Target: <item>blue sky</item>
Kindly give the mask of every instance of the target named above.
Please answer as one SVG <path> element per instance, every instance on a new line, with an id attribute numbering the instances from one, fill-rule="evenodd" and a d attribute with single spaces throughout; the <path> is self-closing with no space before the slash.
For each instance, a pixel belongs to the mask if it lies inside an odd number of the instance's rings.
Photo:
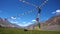
<path id="1" fill-rule="evenodd" d="M 37 13 L 36 7 L 32 6 L 32 5 L 28 5 L 28 4 L 19 1 L 19 0 L 0 0 L 0 17 L 2 17 L 2 18 L 7 18 L 12 23 L 20 25 L 20 26 L 27 26 L 31 24 L 35 23 L 36 15 Z M 56 15 L 57 12 L 60 12 L 60 0 L 48 0 L 48 2 L 45 5 L 41 7 L 41 13 L 40 13 L 40 16 L 39 16 L 40 20 L 39 20 L 40 22 L 48 19 L 53 16 Z M 24 0 L 32 4 L 35 4 L 35 5 L 39 6 L 43 1 L 45 1 L 45 0 Z M 24 14 L 25 12 L 28 12 L 34 9 L 34 11 L 29 13 L 29 14 Z M 18 16 L 19 14 L 24 14 L 23 16 Z M 11 16 L 15 16 L 15 18 Z"/>

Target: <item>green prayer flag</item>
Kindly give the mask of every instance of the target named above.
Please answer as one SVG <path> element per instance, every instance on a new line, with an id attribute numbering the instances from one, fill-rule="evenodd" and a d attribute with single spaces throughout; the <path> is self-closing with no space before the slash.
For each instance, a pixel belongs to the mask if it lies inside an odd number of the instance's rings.
<path id="1" fill-rule="evenodd" d="M 40 23 L 38 23 L 38 27 L 40 28 Z"/>

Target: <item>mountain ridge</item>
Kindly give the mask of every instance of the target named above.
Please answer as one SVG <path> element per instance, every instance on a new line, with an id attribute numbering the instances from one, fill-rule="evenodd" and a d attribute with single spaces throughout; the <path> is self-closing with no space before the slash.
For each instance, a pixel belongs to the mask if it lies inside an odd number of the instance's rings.
<path id="1" fill-rule="evenodd" d="M 41 22 L 40 23 L 40 27 L 39 29 L 38 24 L 33 24 L 25 28 L 29 29 L 34 30 L 32 29 L 41 30 L 60 30 L 60 14 L 58 15 L 52 16 L 52 17 L 45 21 Z"/>
<path id="2" fill-rule="evenodd" d="M 0 26 L 3 27 L 16 27 L 18 28 L 21 27 L 16 24 L 13 24 L 6 19 L 7 18 L 1 18 L 0 16 Z"/>

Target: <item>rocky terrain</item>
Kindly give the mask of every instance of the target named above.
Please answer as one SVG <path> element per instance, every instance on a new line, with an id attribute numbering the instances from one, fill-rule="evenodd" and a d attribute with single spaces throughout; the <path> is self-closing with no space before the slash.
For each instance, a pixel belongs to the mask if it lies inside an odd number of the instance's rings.
<path id="1" fill-rule="evenodd" d="M 39 30 L 60 30 L 60 15 L 56 15 L 54 16 L 53 16 L 47 20 L 40 23 L 40 27 L 39 29 L 38 24 L 33 24 L 25 28 L 32 30 L 34 29 Z"/>
<path id="2" fill-rule="evenodd" d="M 40 24 L 41 28 L 39 29 L 44 30 L 60 30 L 60 15 L 55 15 L 57 16 L 54 16 L 50 18 L 46 21 L 42 23 L 40 23 L 41 25 Z"/>
<path id="3" fill-rule="evenodd" d="M 20 27 L 18 25 L 10 23 L 6 18 L 1 18 L 0 16 L 0 26 L 3 27 Z"/>
<path id="4" fill-rule="evenodd" d="M 23 28 L 30 30 L 35 30 L 33 29 L 38 30 L 60 30 L 60 15 L 55 15 L 57 16 L 53 16 L 47 20 L 40 23 L 40 27 L 39 29 L 38 24 L 35 23 L 35 24 L 30 25 L 26 27 Z M 0 20 L 0 26 L 5 27 L 18 27 L 19 29 L 19 26 L 15 24 L 10 23 L 6 18 L 2 19 L 1 17 Z"/>

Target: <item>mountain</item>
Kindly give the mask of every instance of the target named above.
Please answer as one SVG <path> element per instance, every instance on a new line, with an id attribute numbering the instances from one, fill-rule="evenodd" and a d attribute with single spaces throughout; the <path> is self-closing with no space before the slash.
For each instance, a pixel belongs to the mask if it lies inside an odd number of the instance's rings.
<path id="1" fill-rule="evenodd" d="M 40 24 L 41 28 L 39 29 L 44 30 L 60 30 L 60 15 L 55 15 L 57 16 L 54 16 L 48 19 L 47 21 L 40 23 L 41 25 Z"/>
<path id="2" fill-rule="evenodd" d="M 39 28 L 37 23 L 35 23 L 30 25 L 26 27 L 25 28 L 25 29 L 32 30 L 40 30 L 40 28 Z"/>
<path id="3" fill-rule="evenodd" d="M 3 27 L 21 27 L 15 24 L 10 23 L 6 18 L 1 18 L 0 16 L 0 26 Z"/>
<path id="4" fill-rule="evenodd" d="M 54 16 L 53 16 L 47 20 L 46 21 L 40 22 L 40 27 L 39 29 L 38 24 L 35 23 L 35 24 L 30 25 L 24 28 L 31 30 L 35 29 L 36 30 L 60 30 L 60 15 L 56 15 Z"/>

